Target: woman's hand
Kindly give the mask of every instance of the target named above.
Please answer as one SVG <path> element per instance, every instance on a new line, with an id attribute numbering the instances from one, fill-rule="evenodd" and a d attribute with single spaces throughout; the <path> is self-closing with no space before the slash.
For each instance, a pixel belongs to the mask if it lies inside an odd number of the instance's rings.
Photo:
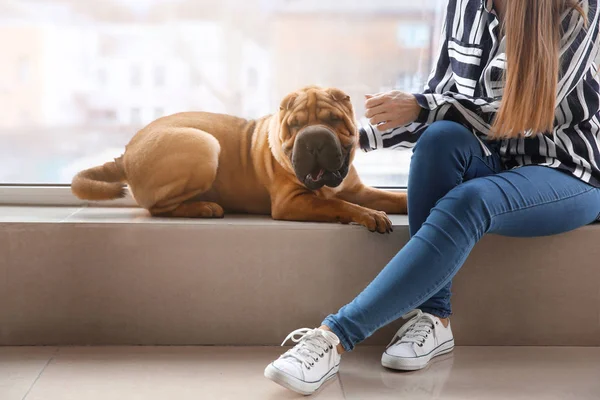
<path id="1" fill-rule="evenodd" d="M 418 118 L 421 108 L 413 95 L 405 92 L 395 90 L 389 92 L 372 95 L 366 95 L 366 115 L 372 125 L 376 126 L 379 131 L 385 131 L 409 124 L 413 122 Z"/>

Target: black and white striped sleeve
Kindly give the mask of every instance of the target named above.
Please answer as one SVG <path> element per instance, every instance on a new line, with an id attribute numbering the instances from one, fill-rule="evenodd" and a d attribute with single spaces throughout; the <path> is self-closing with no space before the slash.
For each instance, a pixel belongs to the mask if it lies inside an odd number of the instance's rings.
<path id="1" fill-rule="evenodd" d="M 423 93 L 414 95 L 422 109 L 416 122 L 427 125 L 440 120 L 448 120 L 457 122 L 472 128 L 479 132 L 486 134 L 490 131 L 491 125 L 500 105 L 499 101 L 491 98 L 475 97 L 459 93 L 456 86 L 461 84 L 469 86 L 478 80 L 480 76 L 470 76 L 471 69 L 468 65 L 473 64 L 481 65 L 481 49 L 478 54 L 475 49 L 471 49 L 460 45 L 455 41 L 450 39 L 453 28 L 445 28 L 454 26 L 456 17 L 461 11 L 454 0 L 449 2 L 445 20 L 443 36 L 445 40 L 442 46 L 436 67 L 429 80 Z M 451 53 L 456 61 L 454 66 L 463 67 L 465 71 L 454 71 L 450 57 Z"/>
<path id="2" fill-rule="evenodd" d="M 388 148 L 409 148 L 413 147 L 420 135 L 428 125 L 420 123 L 413 123 L 408 125 L 400 127 L 384 132 L 378 130 L 377 127 L 367 124 L 359 128 L 359 140 L 360 148 L 366 152 L 379 149 Z"/>
<path id="3" fill-rule="evenodd" d="M 493 121 L 500 106 L 500 101 L 495 99 L 479 97 L 473 97 L 462 94 L 451 92 L 447 92 L 442 94 L 428 93 L 414 95 L 422 109 L 417 121 L 428 125 L 434 122 L 442 120 L 447 120 L 457 122 L 472 128 L 478 132 L 486 135 L 490 132 Z"/>
<path id="4" fill-rule="evenodd" d="M 597 0 L 587 0 L 581 2 L 588 19 L 588 24 L 577 10 L 572 9 L 562 17 L 563 33 L 560 45 L 560 68 L 556 102 L 557 108 L 577 86 L 592 67 L 594 61 L 598 54 L 598 38 L 599 22 Z M 452 92 L 439 93 L 427 93 L 415 95 L 423 110 L 416 122 L 428 124 L 441 120 L 451 120 L 465 125 L 484 135 L 489 134 L 496 114 L 501 104 L 499 99 L 480 97 L 478 98 Z M 430 81 L 429 86 L 430 90 L 433 85 L 438 85 L 437 81 Z"/>
<path id="5" fill-rule="evenodd" d="M 562 19 L 563 34 L 560 45 L 561 68 L 557 91 L 557 100 L 556 102 L 557 108 L 565 99 L 579 84 L 592 67 L 595 60 L 600 50 L 599 37 L 600 22 L 599 17 L 598 0 L 587 0 L 579 2 L 587 16 L 587 25 L 584 19 L 578 11 L 573 9 L 566 13 Z"/>

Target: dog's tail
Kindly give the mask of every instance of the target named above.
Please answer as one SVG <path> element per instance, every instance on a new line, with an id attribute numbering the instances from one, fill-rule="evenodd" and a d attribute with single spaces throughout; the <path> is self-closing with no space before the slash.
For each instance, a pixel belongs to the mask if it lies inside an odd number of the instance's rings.
<path id="1" fill-rule="evenodd" d="M 124 197 L 126 193 L 124 185 L 126 181 L 126 176 L 122 161 L 123 155 L 112 162 L 82 171 L 75 176 L 72 181 L 71 188 L 72 192 L 79 198 L 83 200 L 90 200 L 94 201 L 101 200 L 110 200 Z"/>

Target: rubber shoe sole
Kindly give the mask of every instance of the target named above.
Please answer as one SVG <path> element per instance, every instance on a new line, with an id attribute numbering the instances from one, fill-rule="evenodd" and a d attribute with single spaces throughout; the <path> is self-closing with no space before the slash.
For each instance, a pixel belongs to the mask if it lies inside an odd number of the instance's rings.
<path id="1" fill-rule="evenodd" d="M 425 368 L 433 358 L 452 352 L 454 348 L 454 339 L 438 346 L 429 353 L 422 356 L 410 358 L 394 356 L 384 352 L 381 362 L 384 367 L 395 370 L 404 371 L 416 371 Z"/>
<path id="2" fill-rule="evenodd" d="M 266 378 L 292 391 L 307 396 L 313 394 L 317 391 L 328 381 L 334 378 L 339 370 L 339 364 L 330 370 L 321 380 L 314 382 L 306 382 L 296 378 L 276 368 L 273 364 L 269 364 L 265 370 L 264 375 Z"/>

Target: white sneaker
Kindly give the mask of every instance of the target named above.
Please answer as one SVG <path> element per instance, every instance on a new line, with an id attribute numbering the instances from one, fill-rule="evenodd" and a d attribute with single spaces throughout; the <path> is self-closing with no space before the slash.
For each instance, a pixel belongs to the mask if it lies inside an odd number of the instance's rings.
<path id="1" fill-rule="evenodd" d="M 338 371 L 341 358 L 337 351 L 336 347 L 340 342 L 338 338 L 334 333 L 320 329 L 313 329 L 303 328 L 293 332 L 283 341 L 282 346 L 290 339 L 298 345 L 289 350 L 272 363 L 267 366 L 264 373 L 265 377 L 286 388 L 304 395 L 309 395 L 315 392 L 327 381 L 333 378 Z"/>
<path id="2" fill-rule="evenodd" d="M 403 317 L 404 319 L 413 318 L 400 328 L 388 346 L 382 357 L 382 366 L 392 369 L 406 371 L 411 371 L 425 368 L 429 363 L 432 358 L 451 352 L 455 346 L 450 324 L 445 328 L 440 319 L 432 314 L 424 313 L 420 310 L 415 310 Z"/>

